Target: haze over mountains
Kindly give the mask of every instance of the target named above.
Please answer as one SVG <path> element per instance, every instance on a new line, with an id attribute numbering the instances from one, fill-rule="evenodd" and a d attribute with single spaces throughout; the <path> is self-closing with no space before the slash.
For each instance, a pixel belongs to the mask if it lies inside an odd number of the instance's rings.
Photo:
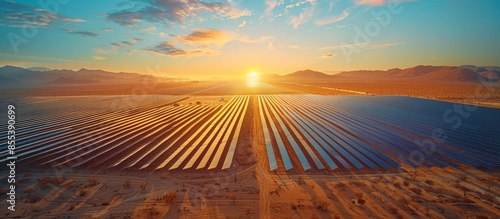
<path id="1" fill-rule="evenodd" d="M 500 67 L 490 66 L 480 66 L 466 65 L 457 67 L 449 66 L 419 66 L 403 69 L 396 68 L 387 70 L 369 70 L 347 71 L 332 75 L 308 69 L 299 71 L 282 76 L 278 75 L 263 75 L 263 80 L 289 82 L 298 82 L 321 81 L 331 82 L 340 81 L 403 81 L 410 80 L 413 82 L 463 82 L 478 83 L 486 81 L 491 82 L 499 82 L 500 74 Z M 164 80 L 162 78 L 135 73 L 126 73 L 122 72 L 116 73 L 99 70 L 91 70 L 83 68 L 77 71 L 67 70 L 53 70 L 41 67 L 31 68 L 28 69 L 7 65 L 0 68 L 0 84 L 3 87 L 12 87 L 16 88 L 27 87 L 73 86 L 94 84 L 98 85 L 129 84 L 138 83 L 141 79 Z"/>
<path id="2" fill-rule="evenodd" d="M 498 82 L 500 77 L 500 67 L 489 66 L 487 67 L 483 67 L 467 65 L 457 67 L 451 66 L 426 66 L 421 65 L 404 69 L 397 68 L 386 70 L 369 70 L 347 71 L 332 75 L 312 70 L 302 70 L 283 76 L 272 75 L 267 77 L 276 80 L 288 80 L 292 81 L 309 80 L 326 80 L 331 81 L 354 80 L 374 81 L 395 80 L 410 80 L 416 82 L 469 82 L 478 83 L 482 81 Z"/>
<path id="3" fill-rule="evenodd" d="M 0 68 L 0 84 L 3 87 L 16 87 L 14 88 L 31 87 L 70 86 L 74 85 L 97 84 L 101 84 L 105 85 L 110 84 L 127 84 L 140 82 L 141 80 L 146 78 L 155 80 L 159 80 L 162 78 L 135 73 L 126 73 L 122 72 L 116 73 L 99 70 L 89 70 L 83 68 L 77 71 L 67 70 L 53 70 L 46 68 L 42 68 L 40 67 L 27 69 L 13 66 L 6 65 L 6 66 Z"/>

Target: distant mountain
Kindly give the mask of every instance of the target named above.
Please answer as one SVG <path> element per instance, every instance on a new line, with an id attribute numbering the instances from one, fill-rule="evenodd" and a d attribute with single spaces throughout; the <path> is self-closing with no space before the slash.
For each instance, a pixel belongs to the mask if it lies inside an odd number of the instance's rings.
<path id="1" fill-rule="evenodd" d="M 481 75 L 474 71 L 466 68 L 460 67 L 441 67 L 434 70 L 422 75 L 422 76 L 418 77 L 419 80 L 445 81 L 468 82 L 473 82 L 478 81 L 478 77 L 482 77 Z"/>
<path id="2" fill-rule="evenodd" d="M 333 75 L 329 75 L 318 71 L 315 71 L 308 69 L 304 70 L 302 70 L 283 76 L 286 78 L 312 78 L 310 79 L 319 78 L 329 78 Z"/>
<path id="3" fill-rule="evenodd" d="M 336 75 L 340 77 L 338 78 L 362 80 L 410 80 L 415 81 L 438 82 L 478 82 L 489 78 L 492 81 L 499 81 L 500 72 L 496 72 L 497 67 L 492 67 L 462 66 L 457 67 L 449 66 L 424 66 L 420 65 L 405 69 L 390 69 L 385 71 L 381 70 L 372 70 L 350 71 L 342 72 Z"/>
<path id="4" fill-rule="evenodd" d="M 49 71 L 53 70 L 48 68 L 42 67 L 32 67 L 30 68 L 26 68 L 27 70 L 36 71 L 41 71 L 41 72 L 45 71 Z"/>
<path id="5" fill-rule="evenodd" d="M 144 78 L 155 80 L 165 80 L 157 77 L 135 73 L 131 73 L 121 72 L 117 73 L 98 70 L 81 69 L 77 71 L 63 69 L 61 70 L 52 70 L 45 68 L 36 68 L 26 69 L 18 67 L 6 65 L 7 66 L 0 67 L 0 82 L 3 87 L 41 87 L 77 85 L 98 84 L 106 85 L 121 84 L 130 84 L 141 83 Z"/>
<path id="6" fill-rule="evenodd" d="M 58 85 L 76 85 L 87 84 L 91 84 L 100 83 L 98 82 L 100 81 L 87 79 L 74 77 L 68 76 L 62 76 L 50 82 L 51 84 Z"/>

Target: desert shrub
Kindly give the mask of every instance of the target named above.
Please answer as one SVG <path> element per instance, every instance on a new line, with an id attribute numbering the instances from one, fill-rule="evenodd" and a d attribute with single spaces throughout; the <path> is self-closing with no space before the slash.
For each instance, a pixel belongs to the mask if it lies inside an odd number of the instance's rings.
<path id="1" fill-rule="evenodd" d="M 253 210 L 253 207 L 252 206 L 248 206 L 245 208 L 245 212 L 247 215 L 252 214 Z"/>
<path id="2" fill-rule="evenodd" d="M 88 191 L 84 189 L 80 189 L 82 190 L 79 190 L 78 195 L 81 197 L 83 197 L 87 195 L 88 193 Z"/>
<path id="3" fill-rule="evenodd" d="M 395 207 L 392 207 L 389 209 L 392 214 L 397 214 L 399 210 L 399 209 Z"/>
<path id="4" fill-rule="evenodd" d="M 358 204 L 363 205 L 366 203 L 366 200 L 362 198 L 361 198 L 359 199 L 358 200 Z"/>
<path id="5" fill-rule="evenodd" d="M 149 182 L 145 181 L 139 185 L 139 187 L 141 190 L 141 192 L 145 192 L 146 188 L 148 184 L 148 183 Z"/>
<path id="6" fill-rule="evenodd" d="M 98 184 L 97 183 L 97 182 L 95 178 L 89 178 L 87 181 L 87 186 L 92 187 Z"/>
<path id="7" fill-rule="evenodd" d="M 330 203 L 326 201 L 320 201 L 318 205 L 317 204 L 317 209 L 323 211 L 328 211 L 328 206 L 329 208 Z"/>
<path id="8" fill-rule="evenodd" d="M 27 189 L 23 190 L 24 193 L 28 193 L 28 195 L 32 195 L 30 194 L 35 191 L 33 187 L 28 187 L 30 188 L 25 188 Z"/>
<path id="9" fill-rule="evenodd" d="M 403 185 L 407 187 L 410 185 L 408 181 L 406 179 L 404 182 L 403 180 Z"/>
<path id="10" fill-rule="evenodd" d="M 227 198 L 232 199 L 233 204 L 234 204 L 237 197 L 235 193 L 232 193 L 227 196 L 229 197 Z"/>
<path id="11" fill-rule="evenodd" d="M 28 203 L 35 203 L 39 202 L 42 198 L 39 196 L 35 196 L 31 198 L 28 200 Z"/>
<path id="12" fill-rule="evenodd" d="M 402 187 L 400 183 L 394 183 L 394 187 L 399 189 L 403 188 Z"/>
<path id="13" fill-rule="evenodd" d="M 415 187 L 413 187 L 409 189 L 417 195 L 421 195 L 422 193 L 422 189 Z"/>
<path id="14" fill-rule="evenodd" d="M 123 188 L 129 188 L 130 187 L 130 183 L 129 180 L 127 180 L 123 183 L 122 187 L 123 185 Z"/>
<path id="15" fill-rule="evenodd" d="M 167 203 L 171 203 L 176 199 L 177 199 L 178 196 L 176 192 L 171 192 L 167 193 L 164 197 L 164 201 Z"/>

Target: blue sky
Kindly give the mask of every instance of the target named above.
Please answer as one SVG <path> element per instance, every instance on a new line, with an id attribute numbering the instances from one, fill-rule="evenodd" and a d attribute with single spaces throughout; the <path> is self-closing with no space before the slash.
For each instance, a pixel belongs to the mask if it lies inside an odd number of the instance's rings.
<path id="1" fill-rule="evenodd" d="M 346 70 L 404 68 L 422 64 L 427 65 L 500 65 L 500 25 L 499 0 L 406 0 L 402 1 L 380 0 L 228 0 L 214 1 L 192 0 L 152 0 L 104 1 L 90 0 L 2 1 L 0 11 L 0 35 L 4 37 L 0 42 L 0 65 L 10 64 L 25 67 L 42 66 L 52 68 L 78 69 L 83 68 L 158 74 L 166 76 L 187 76 L 205 78 L 216 76 L 236 77 L 252 71 L 283 74 L 306 68 L 329 72 Z"/>

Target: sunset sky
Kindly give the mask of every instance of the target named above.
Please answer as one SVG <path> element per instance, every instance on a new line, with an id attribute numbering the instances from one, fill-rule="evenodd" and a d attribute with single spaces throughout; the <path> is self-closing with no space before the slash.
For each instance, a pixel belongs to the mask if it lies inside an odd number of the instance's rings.
<path id="1" fill-rule="evenodd" d="M 389 0 L 224 0 L 217 1 L 201 0 L 150 0 L 106 1 L 90 0 L 0 1 L 0 34 L 3 38 L 0 42 L 0 65 L 12 65 L 24 67 L 46 67 L 54 69 L 78 69 L 83 68 L 156 74 L 169 77 L 209 78 L 215 76 L 235 77 L 253 71 L 263 74 L 284 74 L 307 68 L 331 73 L 344 70 L 404 68 L 422 64 L 429 65 L 500 65 L 500 24 L 500 0 L 406 0 L 397 5 Z M 58 3 L 46 6 L 38 2 Z"/>

